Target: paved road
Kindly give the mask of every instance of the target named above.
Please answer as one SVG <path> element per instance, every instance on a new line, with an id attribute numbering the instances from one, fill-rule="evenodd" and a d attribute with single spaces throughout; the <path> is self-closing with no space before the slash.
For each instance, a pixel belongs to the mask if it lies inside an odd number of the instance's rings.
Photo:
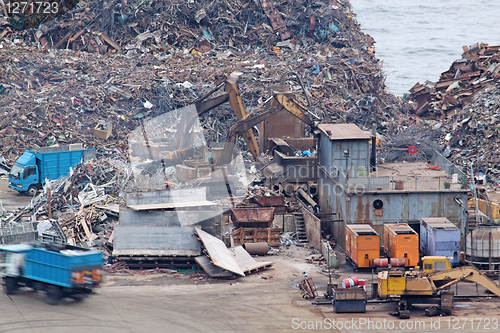
<path id="1" fill-rule="evenodd" d="M 221 284 L 211 285 L 143 286 L 139 287 L 103 287 L 94 295 L 79 303 L 69 300 L 57 306 L 49 306 L 44 303 L 44 293 L 24 290 L 10 298 L 5 293 L 0 293 L 0 332 L 86 332 L 174 332 L 178 333 L 189 332 L 292 332 L 292 319 L 298 317 L 319 320 L 320 316 L 311 311 L 311 307 L 294 306 L 294 304 L 304 304 L 304 301 L 297 297 L 299 293 L 289 282 L 267 284 L 239 283 L 227 281 Z"/>

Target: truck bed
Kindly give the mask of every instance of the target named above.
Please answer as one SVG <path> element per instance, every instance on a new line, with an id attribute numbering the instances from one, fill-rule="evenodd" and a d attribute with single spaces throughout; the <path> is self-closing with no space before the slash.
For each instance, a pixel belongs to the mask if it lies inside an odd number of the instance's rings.
<path id="1" fill-rule="evenodd" d="M 25 278 L 33 280 L 69 288 L 74 286 L 73 280 L 75 279 L 75 274 L 102 269 L 103 260 L 102 253 L 97 251 L 80 249 L 68 246 L 56 247 L 56 252 L 45 248 L 33 248 L 26 258 L 25 272 L 22 273 Z"/>

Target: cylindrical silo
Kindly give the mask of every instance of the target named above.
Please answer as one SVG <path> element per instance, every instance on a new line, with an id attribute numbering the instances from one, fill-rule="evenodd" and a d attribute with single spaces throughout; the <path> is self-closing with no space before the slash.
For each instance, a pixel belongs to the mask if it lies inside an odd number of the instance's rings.
<path id="1" fill-rule="evenodd" d="M 478 265 L 490 265 L 488 264 L 496 265 L 500 264 L 500 226 L 496 225 L 478 225 L 476 229 L 468 233 L 466 240 L 466 259 L 469 263 L 471 260 Z"/>

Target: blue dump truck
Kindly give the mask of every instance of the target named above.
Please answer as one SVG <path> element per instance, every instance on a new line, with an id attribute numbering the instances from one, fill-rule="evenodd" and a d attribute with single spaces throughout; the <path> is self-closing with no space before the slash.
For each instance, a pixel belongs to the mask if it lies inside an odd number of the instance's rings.
<path id="1" fill-rule="evenodd" d="M 2 262 L 2 269 L 1 274 L 4 281 L 6 294 L 13 294 L 22 286 L 46 292 L 46 302 L 51 305 L 56 305 L 65 297 L 73 298 L 77 301 L 82 299 L 92 292 L 102 281 L 102 271 L 104 260 L 102 253 L 98 251 L 81 248 L 65 244 L 58 244 L 40 243 L 35 245 L 23 244 L 14 244 L 1 246 L 0 251 Z"/>
<path id="2" fill-rule="evenodd" d="M 9 183 L 8 187 L 17 191 L 33 196 L 41 189 L 46 179 L 53 180 L 63 176 L 67 176 L 71 167 L 76 165 L 83 161 L 87 161 L 95 158 L 96 154 L 95 149 L 83 149 L 82 144 L 72 144 L 65 146 L 48 147 L 25 150 L 24 154 L 20 156 L 10 171 L 9 176 Z"/>

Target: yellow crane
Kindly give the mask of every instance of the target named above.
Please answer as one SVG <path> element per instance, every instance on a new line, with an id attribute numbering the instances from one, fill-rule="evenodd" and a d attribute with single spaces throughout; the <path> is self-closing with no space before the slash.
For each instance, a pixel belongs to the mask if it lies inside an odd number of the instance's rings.
<path id="1" fill-rule="evenodd" d="M 423 257 L 423 267 L 431 265 L 435 268 L 429 273 L 418 270 L 411 270 L 405 272 L 401 270 L 387 270 L 378 273 L 378 298 L 383 299 L 399 300 L 397 310 L 394 314 L 399 316 L 402 320 L 410 317 L 410 313 L 409 309 L 412 304 L 435 304 L 426 310 L 427 315 L 432 316 L 440 313 L 447 314 L 451 314 L 454 303 L 454 293 L 448 289 L 459 282 L 473 282 L 479 284 L 498 296 L 500 296 L 500 286 L 490 279 L 482 272 L 470 266 L 465 266 L 452 269 L 448 259 L 444 257 L 435 256 L 437 257 Z M 436 265 L 435 263 L 445 263 Z"/>

